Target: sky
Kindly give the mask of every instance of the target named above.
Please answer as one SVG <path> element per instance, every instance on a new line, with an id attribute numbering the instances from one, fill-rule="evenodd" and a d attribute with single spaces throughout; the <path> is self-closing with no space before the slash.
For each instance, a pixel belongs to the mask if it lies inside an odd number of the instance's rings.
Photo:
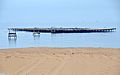
<path id="1" fill-rule="evenodd" d="M 119 8 L 120 1 L 118 0 L 0 0 L 0 23 L 33 23 L 37 24 L 42 23 L 50 24 L 55 23 L 59 24 L 64 23 L 62 24 L 73 23 L 84 23 L 82 22 L 91 23 L 99 22 L 108 23 L 119 23 L 120 25 L 120 6 Z"/>

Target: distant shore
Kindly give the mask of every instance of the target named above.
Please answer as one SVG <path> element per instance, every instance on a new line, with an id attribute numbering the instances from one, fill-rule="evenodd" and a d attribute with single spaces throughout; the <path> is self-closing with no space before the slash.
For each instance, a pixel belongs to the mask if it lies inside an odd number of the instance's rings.
<path id="1" fill-rule="evenodd" d="M 48 48 L 43 47 L 41 48 L 22 48 L 4 49 L 0 49 L 0 74 L 7 75 L 120 75 L 120 48 Z"/>

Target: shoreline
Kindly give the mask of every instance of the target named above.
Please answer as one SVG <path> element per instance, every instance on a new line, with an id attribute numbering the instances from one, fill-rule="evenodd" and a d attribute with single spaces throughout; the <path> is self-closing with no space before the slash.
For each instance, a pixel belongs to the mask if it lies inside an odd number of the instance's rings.
<path id="1" fill-rule="evenodd" d="M 120 48 L 116 48 L 112 47 L 114 48 L 110 47 L 112 48 L 108 47 L 20 47 L 18 48 L 0 48 L 0 52 L 2 50 L 7 50 L 11 49 L 9 50 L 14 49 L 23 49 L 36 48 L 45 48 L 58 49 L 73 49 L 77 48 L 82 49 L 80 48 L 84 49 L 83 48 L 85 49 L 87 48 L 100 49 L 120 49 Z"/>

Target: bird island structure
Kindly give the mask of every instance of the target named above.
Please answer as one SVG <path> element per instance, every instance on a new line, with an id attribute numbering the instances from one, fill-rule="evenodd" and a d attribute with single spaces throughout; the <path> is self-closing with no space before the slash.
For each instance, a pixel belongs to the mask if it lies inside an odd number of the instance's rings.
<path id="1" fill-rule="evenodd" d="M 11 29 L 7 29 L 9 30 L 8 37 L 9 39 L 14 38 L 16 39 L 17 37 L 16 31 L 12 32 L 11 33 Z"/>
<path id="2" fill-rule="evenodd" d="M 56 28 L 50 27 L 52 28 L 8 28 L 8 30 L 11 30 L 17 32 L 15 31 L 20 31 L 33 32 L 33 34 L 39 33 L 37 34 L 44 33 L 91 33 L 96 32 L 96 33 L 100 32 L 98 33 L 103 32 L 112 32 L 116 30 L 116 28 Z M 12 34 L 11 32 L 10 34 Z"/>
<path id="3" fill-rule="evenodd" d="M 99 33 L 103 32 L 101 33 L 109 32 L 113 32 L 117 29 L 115 28 L 52 28 L 54 27 L 48 28 L 38 28 L 34 27 L 36 28 L 8 28 L 9 32 L 8 34 L 8 38 L 17 38 L 17 36 L 16 31 L 20 31 L 33 32 L 33 36 L 39 36 L 41 32 L 42 33 Z M 10 32 L 13 31 L 15 32 Z"/>

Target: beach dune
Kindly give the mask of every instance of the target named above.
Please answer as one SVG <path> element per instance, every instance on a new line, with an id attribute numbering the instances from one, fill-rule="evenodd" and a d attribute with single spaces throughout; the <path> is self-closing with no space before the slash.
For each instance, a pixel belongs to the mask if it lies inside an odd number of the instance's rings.
<path id="1" fill-rule="evenodd" d="M 0 52 L 0 75 L 120 75 L 120 49 L 104 48 L 20 48 L 18 49 L 1 49 Z"/>

